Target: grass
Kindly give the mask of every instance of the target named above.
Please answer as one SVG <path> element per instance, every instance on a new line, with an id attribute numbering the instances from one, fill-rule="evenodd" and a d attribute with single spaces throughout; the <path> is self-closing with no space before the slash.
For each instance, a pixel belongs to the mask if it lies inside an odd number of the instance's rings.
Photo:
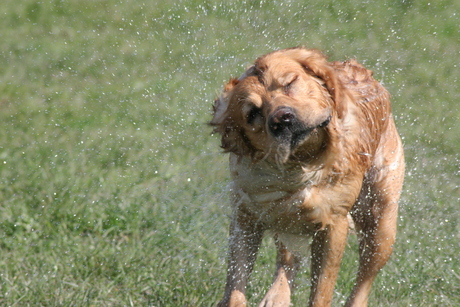
<path id="1" fill-rule="evenodd" d="M 220 154 L 217 137 L 211 135 L 206 123 L 210 118 L 211 100 L 230 76 L 238 76 L 255 57 L 273 49 L 301 45 L 323 49 L 334 60 L 355 57 L 366 64 L 393 94 L 393 110 L 405 144 L 408 168 L 400 214 L 398 240 L 393 258 L 375 281 L 370 306 L 456 306 L 460 304 L 459 185 L 459 91 L 458 72 L 460 5 L 455 1 L 324 1 L 306 4 L 302 1 L 189 1 L 173 2 L 78 0 L 17 1 L 7 0 L 2 3 L 0 30 L 0 305 L 8 306 L 212 306 L 223 292 L 228 213 L 226 186 L 229 182 L 225 155 Z M 272 241 L 268 237 L 264 242 L 248 292 L 251 302 L 257 302 L 271 281 L 274 253 Z M 356 268 L 356 240 L 351 236 L 336 290 L 334 305 L 340 305 L 350 291 Z M 298 276 L 294 305 L 302 305 L 308 296 L 308 274 L 306 270 Z"/>

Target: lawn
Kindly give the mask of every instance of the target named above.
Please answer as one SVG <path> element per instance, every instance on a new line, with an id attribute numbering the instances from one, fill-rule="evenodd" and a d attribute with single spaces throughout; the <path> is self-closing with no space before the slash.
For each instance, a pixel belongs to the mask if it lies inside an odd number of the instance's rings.
<path id="1" fill-rule="evenodd" d="M 460 306 L 460 125 L 460 80 L 460 2 L 454 0 L 426 1 L 394 0 L 372 1 L 226 1 L 44 0 L 4 0 L 1 5 L 0 38 L 0 306 L 213 306 L 222 295 L 225 278 L 226 235 L 229 221 L 227 157 L 219 150 L 219 140 L 207 125 L 213 99 L 230 76 L 239 76 L 257 56 L 276 49 L 300 45 L 322 49 L 333 60 L 356 58 L 370 68 L 392 94 L 394 116 L 405 145 L 407 172 L 400 213 L 398 239 L 393 256 L 374 284 L 369 306 Z M 273 241 L 268 237 L 263 243 L 247 295 L 254 306 L 270 284 L 274 263 Z M 357 265 L 356 238 L 351 236 L 335 292 L 334 306 L 340 306 L 351 290 Z M 300 306 L 308 299 L 309 281 L 307 268 L 299 274 L 293 305 Z"/>

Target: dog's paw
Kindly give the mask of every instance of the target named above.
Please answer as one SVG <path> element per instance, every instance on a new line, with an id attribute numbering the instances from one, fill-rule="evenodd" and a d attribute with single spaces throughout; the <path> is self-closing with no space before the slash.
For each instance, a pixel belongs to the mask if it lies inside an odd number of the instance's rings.
<path id="1" fill-rule="evenodd" d="M 216 307 L 243 307 L 247 306 L 247 303 L 245 295 L 239 291 L 235 290 L 231 292 L 230 296 L 226 297 L 225 297 L 218 303 Z"/>
<path id="2" fill-rule="evenodd" d="M 259 305 L 259 307 L 289 307 L 290 305 L 290 291 L 276 289 L 272 287 L 267 293 Z"/>

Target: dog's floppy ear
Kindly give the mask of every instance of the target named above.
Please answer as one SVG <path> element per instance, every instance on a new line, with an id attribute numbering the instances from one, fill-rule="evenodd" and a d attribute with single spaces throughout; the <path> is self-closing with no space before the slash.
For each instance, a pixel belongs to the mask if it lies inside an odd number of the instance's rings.
<path id="1" fill-rule="evenodd" d="M 215 99 L 213 107 L 213 117 L 210 123 L 210 125 L 215 127 L 214 132 L 222 133 L 219 128 L 224 122 L 227 115 L 229 104 L 229 93 L 239 81 L 236 79 L 231 79 L 225 86 L 220 96 Z"/>
<path id="2" fill-rule="evenodd" d="M 229 94 L 232 89 L 242 80 L 246 78 L 250 74 L 254 73 L 255 66 L 251 66 L 237 79 L 233 78 L 225 85 L 223 91 L 219 97 L 214 101 L 213 110 L 213 118 L 209 124 L 215 127 L 223 124 L 229 105 Z M 220 132 L 215 129 L 214 133 L 215 132 Z"/>
<path id="3" fill-rule="evenodd" d="M 336 72 L 327 60 L 327 59 L 320 51 L 313 49 L 307 49 L 298 47 L 300 48 L 283 49 L 283 53 L 301 64 L 306 70 L 310 74 L 320 78 L 325 82 L 325 85 L 331 96 L 335 104 L 335 108 L 339 118 L 343 118 L 347 110 L 345 98 L 348 94 L 342 83 L 339 79 Z"/>
<path id="4" fill-rule="evenodd" d="M 254 156 L 255 150 L 250 143 L 246 136 L 242 127 L 238 123 L 240 114 L 235 110 L 235 106 L 231 103 L 234 88 L 241 80 L 247 76 L 247 71 L 243 76 L 238 79 L 232 79 L 226 84 L 222 93 L 214 102 L 213 111 L 213 117 L 210 123 L 214 128 L 213 132 L 221 134 L 221 146 L 225 152 L 232 152 L 239 156 L 248 155 Z"/>

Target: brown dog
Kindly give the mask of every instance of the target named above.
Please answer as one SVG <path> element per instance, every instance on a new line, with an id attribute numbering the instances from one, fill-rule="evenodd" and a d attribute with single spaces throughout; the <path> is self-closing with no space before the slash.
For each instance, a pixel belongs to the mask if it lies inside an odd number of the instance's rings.
<path id="1" fill-rule="evenodd" d="M 354 60 L 343 62 L 328 62 L 319 51 L 300 48 L 292 48 L 273 52 L 261 57 L 238 79 L 232 79 L 215 102 L 211 124 L 222 137 L 222 148 L 230 154 L 230 168 L 233 181 L 232 192 L 233 217 L 231 222 L 227 282 L 224 297 L 217 306 L 246 306 L 245 290 L 264 231 L 274 234 L 278 251 L 275 277 L 272 285 L 259 306 L 289 306 L 292 284 L 299 262 L 299 248 L 311 238 L 311 281 L 310 306 L 330 306 L 333 292 L 346 242 L 349 225 L 347 215 L 351 213 L 360 241 L 360 261 L 356 282 L 346 306 L 366 306 L 373 279 L 391 256 L 396 230 L 398 202 L 404 175 L 404 160 L 402 144 L 392 117 L 388 92 L 372 77 L 372 73 Z"/>

